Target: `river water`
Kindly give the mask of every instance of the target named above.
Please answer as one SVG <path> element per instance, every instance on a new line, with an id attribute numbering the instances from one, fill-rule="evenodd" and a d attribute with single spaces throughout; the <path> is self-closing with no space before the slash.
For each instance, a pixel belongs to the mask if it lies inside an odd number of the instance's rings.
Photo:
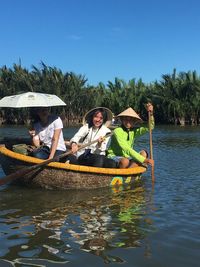
<path id="1" fill-rule="evenodd" d="M 200 140 L 199 127 L 189 127 L 157 126 L 153 133 L 153 151 L 155 162 L 155 184 L 152 185 L 150 168 L 143 176 L 141 184 L 136 187 L 119 188 L 118 190 L 108 188 L 99 190 L 75 191 L 54 191 L 31 189 L 7 185 L 0 187 L 0 266 L 38 266 L 99 267 L 107 265 L 111 266 L 136 267 L 197 267 L 200 263 L 200 187 L 199 162 Z M 18 127 L 0 127 L 0 139 L 5 136 L 26 136 L 26 129 Z M 137 149 L 148 148 L 148 134 L 137 141 Z M 72 128 L 63 130 L 66 139 L 70 138 L 77 129 Z M 0 178 L 5 174 L 0 167 Z"/>

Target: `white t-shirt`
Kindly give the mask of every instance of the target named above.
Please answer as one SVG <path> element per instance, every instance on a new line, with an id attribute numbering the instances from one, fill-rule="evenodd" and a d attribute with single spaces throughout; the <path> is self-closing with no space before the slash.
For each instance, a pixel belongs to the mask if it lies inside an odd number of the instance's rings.
<path id="1" fill-rule="evenodd" d="M 54 135 L 54 131 L 57 129 L 61 129 L 63 128 L 63 124 L 61 119 L 60 118 L 60 117 L 53 115 L 49 115 L 48 122 L 49 122 L 47 126 L 43 127 L 40 122 L 35 123 L 34 128 L 36 132 L 36 134 L 35 138 L 37 138 L 37 136 L 42 143 L 50 148 L 51 148 L 53 135 Z M 66 148 L 63 136 L 63 132 L 61 131 L 59 138 L 57 149 L 57 150 L 66 151 Z"/>
<path id="2" fill-rule="evenodd" d="M 106 134 L 111 132 L 111 130 L 104 125 L 97 129 L 93 127 L 89 128 L 87 123 L 86 125 L 82 126 L 70 141 L 70 142 L 74 142 L 77 143 L 82 142 L 82 144 L 86 144 L 91 142 L 92 141 L 96 140 L 100 137 L 104 137 Z M 91 149 L 91 153 L 105 155 L 105 152 L 108 146 L 108 143 L 110 138 L 108 136 L 102 143 L 100 147 L 98 146 L 98 142 L 95 143 L 77 152 L 77 156 L 79 156 L 84 153 L 85 149 Z M 83 141 L 80 139 L 84 139 Z"/>

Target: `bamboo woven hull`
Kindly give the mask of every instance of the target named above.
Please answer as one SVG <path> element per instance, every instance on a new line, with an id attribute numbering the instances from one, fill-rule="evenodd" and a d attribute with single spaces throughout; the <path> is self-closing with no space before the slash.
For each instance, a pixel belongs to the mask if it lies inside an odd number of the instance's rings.
<path id="1" fill-rule="evenodd" d="M 119 185 L 126 184 L 130 184 L 141 178 L 141 174 L 145 172 L 146 168 L 142 167 L 138 167 L 126 169 L 109 169 L 92 167 L 84 166 L 74 165 L 67 163 L 53 162 L 46 166 L 33 171 L 13 181 L 13 183 L 25 185 L 31 187 L 37 187 L 49 189 L 81 189 L 100 188 Z M 26 167 L 40 163 L 42 160 L 16 153 L 10 150 L 3 146 L 0 146 L 0 163 L 2 168 L 6 175 L 13 173 L 22 168 L 26 168 Z"/>

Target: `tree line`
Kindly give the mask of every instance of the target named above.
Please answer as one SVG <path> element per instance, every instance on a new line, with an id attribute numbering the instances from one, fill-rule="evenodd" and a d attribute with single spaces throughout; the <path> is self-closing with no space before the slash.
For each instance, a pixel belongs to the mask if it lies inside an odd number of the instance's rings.
<path id="1" fill-rule="evenodd" d="M 88 85 L 87 78 L 83 75 L 78 75 L 72 72 L 63 73 L 59 68 L 47 66 L 45 63 L 41 62 L 40 67 L 32 66 L 30 71 L 19 64 L 13 64 L 12 69 L 6 66 L 0 67 L 0 99 L 5 96 L 18 94 L 29 91 L 51 94 L 55 94 L 61 98 L 67 105 L 63 107 L 53 107 L 54 111 L 60 115 L 65 125 L 75 125 L 81 123 L 83 115 L 93 107 L 102 106 L 109 108 L 116 115 L 128 107 L 131 107 L 145 119 L 146 114 L 145 103 L 152 102 L 154 106 L 155 112 L 156 123 L 164 124 L 197 125 L 200 123 L 200 77 L 195 71 L 181 72 L 177 73 L 175 68 L 171 74 L 162 74 L 161 80 L 146 84 L 141 79 L 137 80 L 134 78 L 127 82 L 122 79 L 115 78 L 114 82 L 110 81 L 105 85 L 101 82 L 96 86 Z M 25 124 L 29 122 L 29 112 L 25 109 L 16 109 L 0 108 L 0 124 Z"/>

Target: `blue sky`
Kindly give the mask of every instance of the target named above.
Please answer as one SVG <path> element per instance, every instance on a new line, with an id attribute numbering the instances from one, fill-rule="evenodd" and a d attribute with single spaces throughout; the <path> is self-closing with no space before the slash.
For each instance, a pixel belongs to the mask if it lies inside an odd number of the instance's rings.
<path id="1" fill-rule="evenodd" d="M 0 0 L 1 9 L 0 14 L 0 67 L 5 65 L 12 68 L 13 64 L 21 62 L 22 66 L 30 70 L 32 65 L 39 68 L 41 60 L 48 66 L 60 68 L 63 72 L 72 72 L 86 76 L 89 85 L 97 85 L 100 81 L 105 84 L 109 81 L 114 82 L 115 77 L 128 81 L 134 77 L 137 81 L 140 77 L 146 83 L 161 80 L 162 74 L 169 74 L 176 68 L 177 72 L 195 70 L 200 74 L 200 1 L 194 0 L 92 0 Z"/>

